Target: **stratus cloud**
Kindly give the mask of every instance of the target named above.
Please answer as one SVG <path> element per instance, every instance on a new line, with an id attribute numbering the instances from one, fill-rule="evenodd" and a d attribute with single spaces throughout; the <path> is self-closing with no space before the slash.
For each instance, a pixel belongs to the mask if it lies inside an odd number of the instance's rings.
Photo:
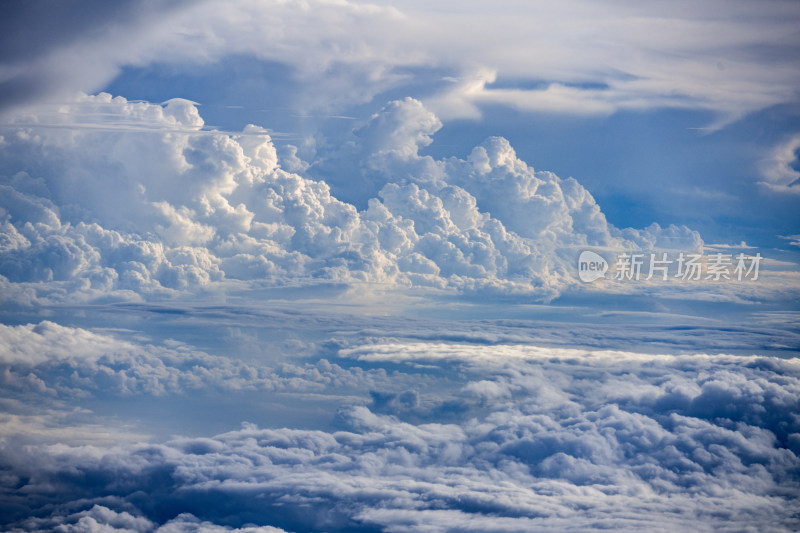
<path id="1" fill-rule="evenodd" d="M 800 428 L 793 414 L 800 406 L 800 376 L 796 360 L 697 354 L 678 356 L 587 352 L 519 346 L 475 346 L 440 343 L 364 345 L 339 353 L 352 364 L 375 355 L 394 364 L 395 374 L 436 378 L 412 391 L 388 384 L 370 405 L 340 409 L 337 431 L 259 428 L 253 425 L 211 437 L 175 438 L 163 444 L 125 444 L 113 446 L 50 446 L 29 440 L 21 447 L 12 440 L 0 442 L 0 456 L 5 478 L 24 489 L 0 497 L 6 528 L 49 531 L 82 524 L 151 531 L 161 526 L 246 528 L 253 524 L 297 531 L 409 530 L 515 531 L 533 529 L 574 531 L 706 528 L 720 532 L 752 527 L 772 531 L 790 531 L 798 525 L 794 513 L 800 494 L 796 473 L 800 467 Z M 450 381 L 455 374 L 461 387 L 453 392 Z"/>
<path id="2" fill-rule="evenodd" d="M 267 130 L 251 125 L 238 135 L 207 130 L 193 102 L 177 99 L 158 105 L 101 95 L 82 98 L 54 114 L 23 116 L 4 134 L 2 172 L 0 272 L 6 298 L 15 303 L 111 297 L 131 299 L 218 292 L 262 279 L 278 286 L 290 282 L 378 283 L 393 286 L 430 286 L 471 293 L 523 293 L 548 301 L 576 283 L 574 264 L 578 249 L 588 246 L 616 249 L 701 251 L 703 243 L 697 232 L 678 226 L 620 230 L 609 224 L 590 193 L 575 180 L 536 170 L 520 159 L 505 138 L 489 138 L 464 158 L 437 159 L 419 154 L 442 123 L 418 101 L 410 98 L 392 102 L 359 128 L 351 141 L 320 154 L 303 176 L 283 169 Z M 714 298 L 741 297 L 737 288 L 713 287 Z M 747 290 L 776 293 L 769 284 Z M 684 285 L 670 290 L 691 292 Z M 70 128 L 75 123 L 98 126 Z"/>

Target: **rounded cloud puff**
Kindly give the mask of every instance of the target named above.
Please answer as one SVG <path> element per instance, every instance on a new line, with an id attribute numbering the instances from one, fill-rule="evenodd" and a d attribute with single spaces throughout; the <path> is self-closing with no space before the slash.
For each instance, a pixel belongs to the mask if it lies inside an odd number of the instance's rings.
<path id="1" fill-rule="evenodd" d="M 696 249 L 703 244 L 696 232 L 678 227 L 619 230 L 608 223 L 590 193 L 573 179 L 563 180 L 550 172 L 537 172 L 518 157 L 506 139 L 492 137 L 474 149 L 467 159 L 437 160 L 419 153 L 442 123 L 418 101 L 410 98 L 391 102 L 354 132 L 353 140 L 320 156 L 307 170 L 326 179 L 314 179 L 282 169 L 268 130 L 251 125 L 238 134 L 206 129 L 194 103 L 176 98 L 160 105 L 104 95 L 85 96 L 49 115 L 44 109 L 4 135 L 2 177 L 0 279 L 15 299 L 26 289 L 43 299 L 115 297 L 140 298 L 202 291 L 223 284 L 257 280 L 271 284 L 326 281 L 443 287 L 462 292 L 523 293 L 541 300 L 551 299 L 576 282 L 572 271 L 576 247 L 589 245 L 627 249 L 665 246 Z M 361 190 L 374 191 L 361 209 L 336 197 Z"/>
<path id="2" fill-rule="evenodd" d="M 0 524 L 13 531 L 61 531 L 93 526 L 104 531 L 255 530 L 255 524 L 293 531 L 423 530 L 438 531 L 576 531 L 707 530 L 722 531 L 761 530 L 780 532 L 796 530 L 800 459 L 800 425 L 797 418 L 800 378 L 797 359 L 699 354 L 665 355 L 498 344 L 368 340 L 328 354 L 333 358 L 273 369 L 204 353 L 172 340 L 170 347 L 123 342 L 107 335 L 45 323 L 3 328 L 13 356 L 0 359 L 3 401 L 28 398 L 24 412 L 37 409 L 55 417 L 64 399 L 95 395 L 108 401 L 170 395 L 163 407 L 185 394 L 195 402 L 221 387 L 236 403 L 229 416 L 238 416 L 247 390 L 295 392 L 284 400 L 296 405 L 302 395 L 323 397 L 336 421 L 324 429 L 261 428 L 251 423 L 217 435 L 176 437 L 161 443 L 133 442 L 88 445 L 84 442 L 49 444 L 47 432 L 34 432 L 36 420 L 19 416 L 26 433 L 0 439 L 0 465 L 5 483 L 22 489 L 0 494 Z"/>

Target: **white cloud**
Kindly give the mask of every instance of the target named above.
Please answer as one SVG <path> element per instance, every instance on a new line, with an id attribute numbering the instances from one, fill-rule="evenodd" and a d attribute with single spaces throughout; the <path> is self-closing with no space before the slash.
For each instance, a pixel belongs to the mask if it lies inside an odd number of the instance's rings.
<path id="1" fill-rule="evenodd" d="M 800 184 L 800 171 L 792 167 L 798 165 L 798 152 L 800 149 L 800 135 L 795 135 L 779 145 L 775 147 L 771 154 L 762 162 L 762 176 L 766 179 L 760 183 L 771 189 L 780 192 L 797 194 L 800 190 L 799 182 Z"/>
<path id="2" fill-rule="evenodd" d="M 794 416 L 800 396 L 800 374 L 797 359 L 694 354 L 669 355 L 545 348 L 520 345 L 485 346 L 442 343 L 364 344 L 341 352 L 360 391 L 369 386 L 367 374 L 356 372 L 361 364 L 393 363 L 393 380 L 417 379 L 417 389 L 404 391 L 388 380 L 369 406 L 355 405 L 339 410 L 335 430 L 260 428 L 252 424 L 212 437 L 178 437 L 161 444 L 130 443 L 104 446 L 50 445 L 31 436 L 22 447 L 13 440 L 0 443 L 5 478 L 24 485 L 25 500 L 4 496 L 0 502 L 15 505 L 6 527 L 45 531 L 63 527 L 105 526 L 141 531 L 206 528 L 271 526 L 289 530 L 352 530 L 360 525 L 394 532 L 407 529 L 505 531 L 534 529 L 638 531 L 646 524 L 659 523 L 664 531 L 690 527 L 727 531 L 750 527 L 790 532 L 797 523 L 793 513 L 800 494 L 795 472 L 800 466 L 800 429 Z M 333 364 L 316 366 L 320 377 L 336 375 Z M 23 518 L 34 511 L 39 518 Z"/>
<path id="3" fill-rule="evenodd" d="M 17 326 L 0 325 L 2 347 L 0 353 L 0 361 L 4 364 L 19 364 L 25 366 L 34 366 L 47 362 L 57 362 L 72 359 L 96 360 L 103 355 L 120 350 L 129 350 L 133 347 L 128 343 L 117 341 L 109 337 L 95 334 L 89 331 L 81 329 L 66 328 L 49 321 L 44 321 L 37 325 Z"/>
<path id="4" fill-rule="evenodd" d="M 782 236 L 778 236 L 783 239 L 788 240 L 790 245 L 795 246 L 800 246 L 800 234 L 796 235 Z"/>
<path id="5" fill-rule="evenodd" d="M 36 128 L 37 114 L 6 130 L 2 169 L 0 272 L 6 300 L 15 304 L 95 300 L 99 298 L 142 299 L 222 293 L 258 280 L 271 284 L 335 282 L 428 287 L 475 294 L 526 294 L 545 302 L 578 285 L 574 264 L 579 251 L 587 246 L 605 250 L 701 251 L 704 243 L 697 232 L 679 226 L 618 229 L 609 223 L 591 194 L 575 180 L 538 170 L 521 160 L 505 138 L 492 137 L 473 149 L 467 158 L 436 159 L 419 153 L 442 123 L 418 101 L 409 98 L 391 103 L 356 130 L 357 136 L 341 146 L 323 149 L 308 170 L 316 179 L 283 170 L 267 130 L 251 125 L 238 134 L 206 130 L 194 104 L 180 99 L 157 105 L 101 95 L 81 97 L 55 115 L 43 113 L 48 123 L 67 126 Z M 796 290 L 795 273 L 764 271 L 765 282 L 748 286 L 711 284 L 632 284 L 598 283 L 592 290 L 658 293 L 680 297 L 742 300 L 780 297 L 781 291 Z M 75 120 L 97 124 L 100 128 L 69 128 Z M 362 210 L 338 196 L 356 200 Z"/>
<path id="6" fill-rule="evenodd" d="M 407 2 L 400 9 L 388 2 L 260 2 L 243 0 L 181 4 L 132 2 L 118 10 L 97 10 L 113 22 L 114 31 L 52 32 L 39 42 L 34 55 L 10 55 L 5 61 L 6 92 L 19 102 L 24 96 L 99 90 L 125 66 L 145 66 L 157 63 L 195 68 L 239 55 L 290 66 L 293 79 L 284 80 L 297 95 L 292 105 L 303 110 L 330 110 L 368 101 L 380 92 L 403 85 L 415 76 L 430 77 L 426 70 L 462 80 L 453 87 L 431 78 L 426 89 L 432 109 L 443 118 L 479 116 L 483 104 L 500 104 L 524 110 L 574 114 L 608 114 L 619 110 L 670 107 L 711 110 L 718 115 L 714 128 L 752 111 L 783 103 L 796 102 L 798 40 L 794 30 L 799 15 L 793 5 L 775 0 L 754 5 L 745 1 L 671 5 L 633 5 L 627 2 L 606 2 L 601 6 L 581 0 L 551 5 L 508 3 L 488 9 L 477 3 L 462 4 L 457 11 L 437 3 Z M 49 27 L 46 13 L 38 19 L 25 11 L 16 24 L 29 26 L 33 34 Z M 92 28 L 107 27 L 100 16 L 81 23 Z M 13 50 L 25 40 L 12 33 Z M 478 27 L 482 38 L 473 38 Z"/>
<path id="7" fill-rule="evenodd" d="M 578 283 L 574 264 L 580 249 L 703 251 L 701 235 L 684 226 L 615 228 L 579 181 L 532 168 L 503 137 L 487 138 L 462 159 L 424 156 L 444 118 L 477 118 L 492 105 L 539 113 L 594 115 L 668 107 L 710 111 L 716 128 L 755 110 L 797 101 L 798 10 L 781 1 L 654 5 L 574 0 L 556 5 L 461 3 L 456 11 L 431 2 L 408 2 L 401 7 L 345 1 L 127 2 L 117 8 L 63 2 L 44 15 L 22 5 L 0 24 L 0 114 L 0 302 L 16 325 L 0 325 L 0 524 L 11 531 L 241 532 L 332 531 L 708 530 L 796 530 L 800 493 L 800 374 L 791 316 L 771 311 L 751 323 L 728 324 L 737 307 L 709 318 L 652 313 L 653 325 L 629 324 L 630 313 L 594 308 L 588 324 L 572 324 L 573 308 L 548 308 L 547 322 L 352 317 L 341 312 L 357 297 L 375 310 L 466 294 L 446 310 L 470 314 L 469 302 L 546 301 L 563 294 L 608 303 L 609 294 L 634 294 L 649 310 L 672 298 L 745 303 L 794 301 L 800 288 L 796 264 L 766 258 L 759 283 Z M 285 67 L 272 82 L 295 112 L 329 115 L 401 90 L 418 96 L 390 102 L 349 136 L 276 149 L 271 131 L 251 124 L 238 133 L 207 128 L 197 103 L 177 98 L 158 104 L 74 92 L 99 89 L 126 67 L 164 67 L 179 76 L 239 58 Z M 792 191 L 797 144 L 792 137 L 761 169 L 770 187 Z M 116 330 L 91 330 L 39 320 L 67 316 L 70 324 L 142 325 L 157 336 L 168 330 L 203 347 Z M 336 311 L 325 317 L 286 301 L 298 293 Z M 699 350 L 776 353 L 780 356 L 706 354 Z M 337 287 L 335 302 L 323 302 L 325 283 Z M 529 304 L 497 316 L 540 312 Z M 701 314 L 710 307 L 675 304 Z M 225 305 L 188 305 L 191 298 Z"/>
<path id="8" fill-rule="evenodd" d="M 149 395 L 158 396 L 187 394 L 201 389 L 243 393 L 247 391 L 298 393 L 315 393 L 334 387 L 368 386 L 378 388 L 385 386 L 387 377 L 382 371 L 351 372 L 326 360 L 302 365 L 283 363 L 273 368 L 261 362 L 249 362 L 211 355 L 178 342 L 160 344 L 139 344 L 79 328 L 64 327 L 48 320 L 35 324 L 14 326 L 0 325 L 0 380 L 7 396 L 35 393 L 46 398 L 61 398 Z"/>
<path id="9" fill-rule="evenodd" d="M 43 519 L 32 518 L 24 522 L 24 529 L 12 529 L 11 531 L 43 532 L 56 530 L 62 533 L 199 533 L 286 533 L 281 529 L 267 526 L 261 527 L 253 527 L 233 528 L 200 520 L 189 513 L 183 513 L 171 520 L 160 526 L 141 516 L 136 516 L 126 511 L 117 512 L 103 505 L 96 504 L 89 509 L 62 516 L 55 516 Z"/>

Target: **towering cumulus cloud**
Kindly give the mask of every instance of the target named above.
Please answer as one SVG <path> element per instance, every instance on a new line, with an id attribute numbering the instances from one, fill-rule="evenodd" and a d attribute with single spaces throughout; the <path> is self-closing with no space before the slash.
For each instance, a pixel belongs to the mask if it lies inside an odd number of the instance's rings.
<path id="1" fill-rule="evenodd" d="M 460 2 L 345 0 L 30 0 L 0 3 L 0 530 L 16 533 L 363 533 L 670 532 L 787 533 L 800 530 L 800 257 L 797 245 L 799 6 L 785 0 L 680 2 Z"/>
<path id="2" fill-rule="evenodd" d="M 437 160 L 419 153 L 442 123 L 419 102 L 410 98 L 391 102 L 356 131 L 352 140 L 321 154 L 304 176 L 283 169 L 267 129 L 250 125 L 238 134 L 208 130 L 193 103 L 179 98 L 158 105 L 99 94 L 50 111 L 21 116 L 2 136 L 2 231 L 0 265 L 5 296 L 17 302 L 78 300 L 102 297 L 147 298 L 222 288 L 258 280 L 270 284 L 334 282 L 429 286 L 469 292 L 524 293 L 547 301 L 575 282 L 572 265 L 577 247 L 701 249 L 700 235 L 682 227 L 619 230 L 608 223 L 589 192 L 573 179 L 562 179 L 549 172 L 538 172 L 519 159 L 505 138 L 489 138 L 466 157 Z M 298 167 L 293 151 L 290 166 Z"/>

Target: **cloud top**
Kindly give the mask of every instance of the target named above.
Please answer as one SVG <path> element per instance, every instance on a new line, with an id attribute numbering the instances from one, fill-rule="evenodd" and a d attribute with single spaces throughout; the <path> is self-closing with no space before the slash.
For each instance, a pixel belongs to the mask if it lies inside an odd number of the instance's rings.
<path id="1" fill-rule="evenodd" d="M 574 263 L 580 246 L 626 249 L 702 249 L 700 235 L 684 227 L 620 230 L 609 224 L 591 194 L 575 180 L 536 170 L 519 158 L 506 139 L 494 136 L 475 148 L 466 159 L 437 159 L 419 154 L 442 124 L 417 99 L 394 100 L 356 130 L 353 139 L 322 153 L 307 171 L 317 179 L 285 170 L 267 130 L 251 125 L 238 134 L 207 129 L 194 103 L 176 98 L 159 105 L 102 95 L 82 97 L 71 105 L 17 117 L 3 138 L 2 251 L 0 269 L 10 299 L 19 302 L 38 298 L 62 300 L 65 293 L 83 299 L 112 294 L 120 298 L 146 298 L 211 291 L 261 280 L 277 286 L 295 280 L 444 288 L 460 292 L 525 293 L 547 301 L 575 283 Z M 354 204 L 339 200 L 339 196 L 353 198 Z"/>

